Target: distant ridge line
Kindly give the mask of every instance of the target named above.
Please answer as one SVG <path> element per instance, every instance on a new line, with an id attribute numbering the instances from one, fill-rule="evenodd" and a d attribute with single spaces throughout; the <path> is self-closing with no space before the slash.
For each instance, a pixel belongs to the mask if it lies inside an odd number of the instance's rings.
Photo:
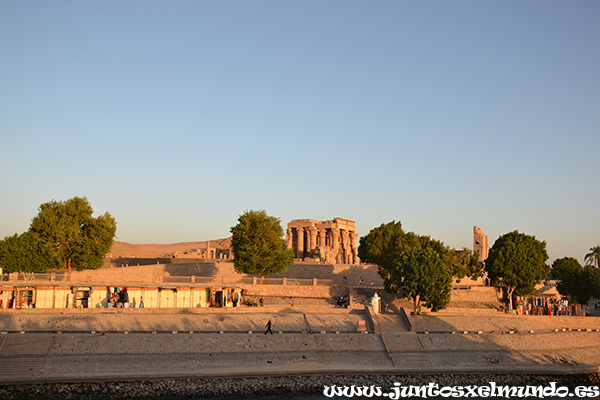
<path id="1" fill-rule="evenodd" d="M 231 244 L 231 237 L 213 240 L 190 242 L 181 242 L 169 244 L 135 244 L 119 241 L 115 241 L 108 255 L 109 258 L 129 257 L 146 258 L 161 257 L 175 252 L 196 249 L 205 249 L 208 243 L 211 248 L 218 249 L 229 248 Z"/>

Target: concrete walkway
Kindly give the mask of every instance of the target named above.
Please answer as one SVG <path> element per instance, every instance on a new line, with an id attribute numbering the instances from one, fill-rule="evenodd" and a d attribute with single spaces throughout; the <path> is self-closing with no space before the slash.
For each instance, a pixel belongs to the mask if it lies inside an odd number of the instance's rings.
<path id="1" fill-rule="evenodd" d="M 183 310 L 169 313 L 145 312 L 83 314 L 79 311 L 46 313 L 0 313 L 2 327 L 12 326 L 17 331 L 22 329 L 28 333 L 0 334 L 0 384 L 44 382 L 73 382 L 90 380 L 139 379 L 166 377 L 241 376 L 335 373 L 480 373 L 568 373 L 598 371 L 600 366 L 600 333 L 593 330 L 531 332 L 527 330 L 517 333 L 412 333 L 400 331 L 379 334 L 355 333 L 355 326 L 365 315 L 339 310 L 330 313 L 272 312 L 265 310 L 238 314 L 202 313 Z M 489 320 L 476 317 L 455 318 L 447 315 L 444 323 L 457 327 L 490 324 Z M 438 317 L 415 317 L 418 332 L 440 323 Z M 528 317 L 519 320 L 522 328 L 541 326 L 539 320 Z M 272 318 L 274 335 L 264 335 L 264 323 Z M 64 329 L 63 333 L 47 333 L 47 320 L 52 327 Z M 597 323 L 597 318 L 589 318 L 579 322 Z"/>
<path id="2" fill-rule="evenodd" d="M 599 341 L 600 334 L 576 333 L 535 336 L 473 337 L 442 335 L 309 334 L 191 334 L 105 334 L 38 335 L 8 336 L 2 338 L 0 353 L 0 384 L 66 381 L 132 379 L 164 377 L 236 376 L 277 375 L 308 373 L 456 373 L 490 372 L 495 373 L 567 373 L 599 371 L 600 347 L 588 345 Z M 565 342 L 571 343 L 566 347 L 541 348 L 540 343 Z"/>

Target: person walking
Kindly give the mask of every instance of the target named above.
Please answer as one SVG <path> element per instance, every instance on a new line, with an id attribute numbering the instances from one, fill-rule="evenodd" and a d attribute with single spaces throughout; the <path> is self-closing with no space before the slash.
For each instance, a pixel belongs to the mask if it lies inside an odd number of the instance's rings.
<path id="1" fill-rule="evenodd" d="M 271 319 L 269 319 L 266 325 L 266 329 L 267 328 L 264 334 L 266 335 L 267 333 L 271 333 L 272 336 L 273 334 L 271 327 L 272 325 Z"/>

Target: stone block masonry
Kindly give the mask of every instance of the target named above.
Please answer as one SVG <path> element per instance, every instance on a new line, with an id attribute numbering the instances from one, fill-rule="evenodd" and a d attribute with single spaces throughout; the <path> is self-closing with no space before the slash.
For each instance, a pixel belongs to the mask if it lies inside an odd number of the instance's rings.
<path id="1" fill-rule="evenodd" d="M 321 299 L 335 298 L 348 293 L 347 289 L 339 286 L 294 286 L 272 285 L 244 285 L 243 288 L 245 294 L 255 296 L 265 296 L 311 298 L 323 298 Z"/>
<path id="2" fill-rule="evenodd" d="M 473 247 L 473 251 L 479 253 L 479 261 L 484 262 L 488 257 L 489 249 L 488 238 L 478 226 L 474 226 Z"/>
<path id="3" fill-rule="evenodd" d="M 355 227 L 355 221 L 337 217 L 332 220 L 326 221 L 318 221 L 310 219 L 301 219 L 293 220 L 287 225 L 286 240 L 287 248 L 294 250 L 296 260 L 306 260 L 331 264 L 357 264 L 361 262 L 358 257 L 357 238 L 358 237 Z"/>

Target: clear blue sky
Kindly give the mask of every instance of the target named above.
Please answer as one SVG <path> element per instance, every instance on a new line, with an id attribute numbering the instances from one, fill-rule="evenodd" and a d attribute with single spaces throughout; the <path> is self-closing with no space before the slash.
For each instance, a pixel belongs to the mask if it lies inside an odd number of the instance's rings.
<path id="1" fill-rule="evenodd" d="M 0 238 L 27 230 L 41 203 L 86 195 L 97 213 L 110 212 L 118 221 L 117 240 L 138 243 L 167 243 L 225 238 L 241 213 L 249 209 L 262 209 L 286 222 L 296 218 L 330 219 L 337 216 L 356 220 L 359 236 L 386 221 L 401 220 L 405 230 L 434 237 L 453 247 L 472 247 L 472 226 L 479 225 L 493 242 L 501 235 L 516 229 L 546 241 L 550 260 L 570 255 L 581 260 L 590 247 L 600 244 L 600 3 L 596 1 L 198 1 L 90 1 L 4 1 L 0 3 Z"/>

